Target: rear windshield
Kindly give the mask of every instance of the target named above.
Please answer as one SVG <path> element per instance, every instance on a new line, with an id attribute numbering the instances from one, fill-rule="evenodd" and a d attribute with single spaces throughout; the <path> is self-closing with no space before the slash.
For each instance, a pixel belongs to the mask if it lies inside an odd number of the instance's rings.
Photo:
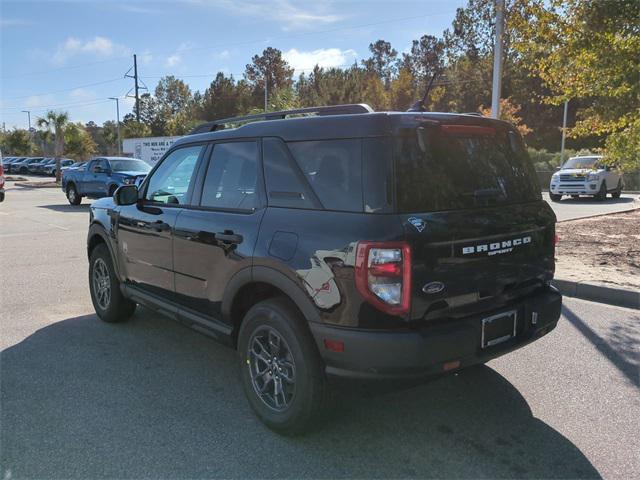
<path id="1" fill-rule="evenodd" d="M 536 175 L 519 134 L 511 130 L 480 126 L 425 124 L 417 128 L 402 129 L 399 135 L 394 137 L 394 156 L 396 160 L 396 198 L 399 212 L 422 212 L 473 208 L 533 201 L 541 197 Z"/>
<path id="2" fill-rule="evenodd" d="M 143 161 L 139 160 L 131 159 L 133 160 L 109 160 L 111 167 L 112 171 L 119 172 L 131 171 L 136 172 L 148 173 L 151 167 Z"/>

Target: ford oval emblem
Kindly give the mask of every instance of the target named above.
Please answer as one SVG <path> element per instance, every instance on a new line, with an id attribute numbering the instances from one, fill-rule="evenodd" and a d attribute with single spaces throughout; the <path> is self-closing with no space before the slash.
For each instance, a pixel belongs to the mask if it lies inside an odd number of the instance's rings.
<path id="1" fill-rule="evenodd" d="M 427 284 L 423 286 L 422 290 L 424 293 L 431 294 L 435 294 L 440 292 L 444 290 L 445 286 L 442 282 L 436 281 Z"/>

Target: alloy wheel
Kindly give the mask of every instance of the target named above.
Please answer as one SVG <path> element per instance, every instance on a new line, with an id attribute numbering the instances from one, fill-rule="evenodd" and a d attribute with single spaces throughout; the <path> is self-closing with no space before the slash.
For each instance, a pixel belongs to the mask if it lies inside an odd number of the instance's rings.
<path id="1" fill-rule="evenodd" d="M 108 268 L 105 262 L 102 258 L 97 258 L 94 264 L 92 275 L 94 294 L 99 307 L 104 310 L 108 309 L 111 299 L 111 283 Z"/>
<path id="2" fill-rule="evenodd" d="M 253 334 L 248 344 L 247 361 L 251 379 L 254 390 L 263 403 L 273 410 L 278 411 L 285 411 L 291 404 L 295 394 L 296 370 L 292 353 L 286 341 L 275 329 L 267 326 L 261 326 Z"/>

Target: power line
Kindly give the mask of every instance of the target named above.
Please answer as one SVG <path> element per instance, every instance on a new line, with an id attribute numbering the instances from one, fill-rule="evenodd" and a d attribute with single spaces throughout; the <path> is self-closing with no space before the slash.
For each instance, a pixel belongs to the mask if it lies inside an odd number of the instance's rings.
<path id="1" fill-rule="evenodd" d="M 41 96 L 64 92 L 73 90 L 83 88 L 100 85 L 122 80 L 122 76 L 117 78 L 98 82 L 97 82 L 76 86 L 69 88 L 52 91 L 43 93 L 33 94 L 15 97 L 9 98 L 4 100 L 15 100 L 27 98 L 36 96 Z"/>

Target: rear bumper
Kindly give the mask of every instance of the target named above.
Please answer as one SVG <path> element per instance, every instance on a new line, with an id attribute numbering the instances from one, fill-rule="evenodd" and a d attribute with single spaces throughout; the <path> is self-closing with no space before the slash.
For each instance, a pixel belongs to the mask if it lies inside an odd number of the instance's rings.
<path id="1" fill-rule="evenodd" d="M 536 293 L 509 306 L 479 315 L 450 321 L 408 332 L 381 332 L 347 329 L 314 323 L 310 326 L 329 375 L 354 378 L 413 378 L 439 374 L 487 361 L 519 348 L 539 338 L 555 328 L 560 315 L 562 296 L 551 287 L 545 291 Z M 500 312 L 516 309 L 518 313 L 516 336 L 505 342 L 485 349 L 481 349 L 482 319 Z M 338 352 L 325 349 L 325 339 L 344 343 L 344 351 Z"/>

